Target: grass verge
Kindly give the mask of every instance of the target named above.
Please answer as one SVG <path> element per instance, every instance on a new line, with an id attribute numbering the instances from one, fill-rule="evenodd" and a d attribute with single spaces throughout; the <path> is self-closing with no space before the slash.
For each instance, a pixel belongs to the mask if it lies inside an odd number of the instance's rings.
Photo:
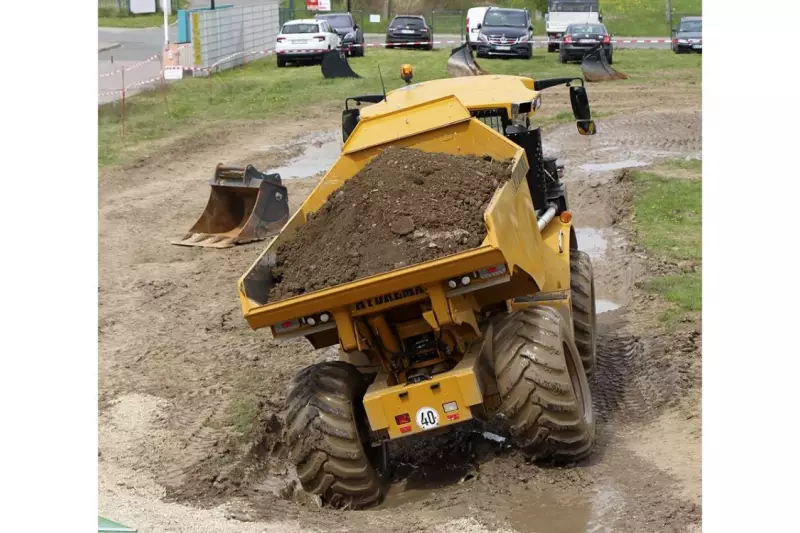
<path id="1" fill-rule="evenodd" d="M 98 27 L 139 28 L 146 28 L 163 26 L 163 12 L 147 14 L 133 14 L 125 10 L 121 10 L 109 8 L 99 8 L 98 13 Z M 186 9 L 188 6 L 188 0 L 172 0 L 173 15 L 168 16 L 168 24 L 173 24 L 177 19 L 175 12 L 178 9 Z M 162 3 L 159 0 L 158 5 Z"/>
<path id="2" fill-rule="evenodd" d="M 155 141 L 188 131 L 199 132 L 221 121 L 262 119 L 287 117 L 293 119 L 310 112 L 335 111 L 341 108 L 347 96 L 382 92 L 378 71 L 380 67 L 388 91 L 404 85 L 397 74 L 400 64 L 409 63 L 413 65 L 417 82 L 446 77 L 445 65 L 450 51 L 369 50 L 364 58 L 351 58 L 349 62 L 361 79 L 323 80 L 319 65 L 277 68 L 274 56 L 252 62 L 243 67 L 213 75 L 211 82 L 205 78 L 192 78 L 170 84 L 166 95 L 159 91 L 145 92 L 128 98 L 126 109 L 126 136 L 121 136 L 121 107 L 119 103 L 102 105 L 98 109 L 99 143 L 99 165 L 103 166 L 122 162 L 147 148 L 147 141 Z M 630 75 L 631 79 L 614 82 L 618 86 L 668 80 L 693 82 L 701 78 L 701 57 L 696 55 L 676 55 L 668 51 L 648 50 L 617 50 L 614 64 Z M 492 73 L 530 76 L 537 78 L 580 75 L 580 66 L 576 64 L 559 64 L 555 55 L 537 48 L 532 60 L 480 60 L 481 65 Z M 602 110 L 595 107 L 596 116 L 601 117 Z M 547 112 L 547 100 L 542 111 Z"/>
<path id="3" fill-rule="evenodd" d="M 696 267 L 686 272 L 655 277 L 644 283 L 644 288 L 661 296 L 673 304 L 660 317 L 663 322 L 673 325 L 702 310 L 702 250 L 701 239 L 702 217 L 702 182 L 698 179 L 680 179 L 667 177 L 672 169 L 687 167 L 698 163 L 672 161 L 656 167 L 653 172 L 639 171 L 633 173 L 633 181 L 635 190 L 634 205 L 635 236 L 637 243 L 652 255 L 675 261 L 693 262 Z"/>

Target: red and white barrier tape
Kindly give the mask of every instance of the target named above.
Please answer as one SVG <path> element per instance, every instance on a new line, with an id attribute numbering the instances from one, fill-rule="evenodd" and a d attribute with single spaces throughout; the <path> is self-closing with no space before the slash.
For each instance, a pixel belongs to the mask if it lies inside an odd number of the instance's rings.
<path id="1" fill-rule="evenodd" d="M 122 67 L 111 72 L 100 74 L 99 78 L 109 77 L 120 73 L 123 71 L 128 72 L 140 67 L 159 58 L 161 54 L 154 54 L 154 55 L 133 65 L 129 67 Z"/>

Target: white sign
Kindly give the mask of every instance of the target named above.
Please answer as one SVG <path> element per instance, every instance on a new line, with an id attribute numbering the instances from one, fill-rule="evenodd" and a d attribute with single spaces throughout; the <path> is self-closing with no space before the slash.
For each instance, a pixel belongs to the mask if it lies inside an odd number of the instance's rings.
<path id="1" fill-rule="evenodd" d="M 129 5 L 130 13 L 137 14 L 156 13 L 156 0 L 130 0 Z"/>
<path id="2" fill-rule="evenodd" d="M 166 66 L 164 69 L 164 80 L 179 80 L 183 78 L 183 66 Z"/>
<path id="3" fill-rule="evenodd" d="M 318 9 L 321 11 L 331 11 L 331 1 L 329 0 L 318 0 Z"/>
<path id="4" fill-rule="evenodd" d="M 438 413 L 435 409 L 428 407 L 422 407 L 416 414 L 416 420 L 417 426 L 424 430 L 435 428 L 439 425 L 439 417 Z"/>
<path id="5" fill-rule="evenodd" d="M 379 23 L 381 19 L 381 18 L 380 14 L 371 14 L 370 13 L 369 18 L 370 23 Z"/>

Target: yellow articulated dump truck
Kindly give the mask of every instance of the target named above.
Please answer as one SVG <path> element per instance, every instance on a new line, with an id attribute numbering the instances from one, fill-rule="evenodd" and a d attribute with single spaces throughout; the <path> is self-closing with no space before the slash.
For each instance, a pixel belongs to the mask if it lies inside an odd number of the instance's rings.
<path id="1" fill-rule="evenodd" d="M 317 348 L 339 345 L 339 361 L 317 363 L 300 371 L 293 381 L 286 403 L 285 437 L 303 489 L 333 506 L 360 508 L 381 502 L 385 488 L 389 440 L 429 435 L 470 420 L 499 417 L 507 423 L 508 439 L 534 459 L 564 462 L 578 461 L 591 453 L 596 432 L 587 377 L 595 367 L 595 307 L 591 260 L 578 246 L 560 167 L 555 159 L 543 157 L 540 131 L 529 122 L 541 104 L 540 91 L 556 85 L 568 85 L 579 134 L 592 135 L 595 131 L 582 78 L 536 80 L 525 77 L 483 74 L 411 84 L 412 70 L 405 64 L 401 70 L 406 86 L 386 94 L 349 98 L 343 112 L 343 148 L 340 157 L 300 208 L 239 281 L 239 294 L 245 319 L 253 329 L 269 328 L 277 340 L 304 336 Z M 511 177 L 498 186 L 482 215 L 487 235 L 477 247 L 324 288 L 270 301 L 279 248 L 315 216 L 330 196 L 390 146 L 509 162 Z M 351 107 L 351 102 L 372 104 Z"/>

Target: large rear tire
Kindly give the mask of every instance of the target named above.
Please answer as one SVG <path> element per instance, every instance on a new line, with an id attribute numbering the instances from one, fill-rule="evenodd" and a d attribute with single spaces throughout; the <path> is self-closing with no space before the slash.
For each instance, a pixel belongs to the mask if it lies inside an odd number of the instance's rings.
<path id="1" fill-rule="evenodd" d="M 572 301 L 573 329 L 575 342 L 587 377 L 591 377 L 595 371 L 596 363 L 596 310 L 593 271 L 590 257 L 585 252 L 577 250 L 571 250 L 570 263 L 571 278 L 570 280 Z"/>
<path id="2" fill-rule="evenodd" d="M 301 483 L 306 492 L 320 497 L 324 503 L 335 507 L 360 508 L 379 503 L 383 496 L 383 484 L 379 470 L 381 448 L 364 447 L 369 430 L 362 400 L 367 387 L 366 378 L 352 365 L 339 361 L 316 364 L 305 368 L 294 379 L 286 403 L 287 443 Z"/>
<path id="3" fill-rule="evenodd" d="M 512 439 L 533 459 L 569 462 L 580 460 L 591 453 L 595 435 L 595 425 L 588 382 L 565 319 L 553 307 L 533 306 L 513 313 L 497 325 L 493 338 L 494 352 L 493 356 L 494 370 L 501 399 L 500 413 L 508 419 Z"/>

